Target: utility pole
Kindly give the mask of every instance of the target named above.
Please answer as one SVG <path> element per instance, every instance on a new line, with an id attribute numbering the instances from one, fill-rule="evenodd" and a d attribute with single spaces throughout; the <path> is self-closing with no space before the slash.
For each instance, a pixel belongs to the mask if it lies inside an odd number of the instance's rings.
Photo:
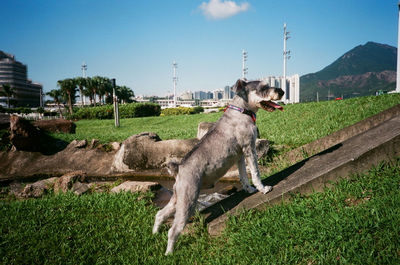
<path id="1" fill-rule="evenodd" d="M 174 60 L 173 65 L 173 82 L 174 94 L 173 107 L 175 108 L 177 107 L 176 94 L 177 77 L 176 74 L 177 63 Z"/>
<path id="2" fill-rule="evenodd" d="M 120 127 L 119 118 L 119 108 L 118 101 L 115 90 L 116 86 L 116 79 L 114 78 L 112 79 L 111 79 L 113 90 L 113 95 L 114 113 L 115 127 Z"/>
<path id="3" fill-rule="evenodd" d="M 397 62 L 397 70 L 396 87 L 396 93 L 400 93 L 400 56 L 399 52 L 400 44 L 400 2 L 399 0 L 398 5 L 399 23 L 398 26 L 398 39 Z"/>
<path id="4" fill-rule="evenodd" d="M 82 77 L 85 78 L 86 78 L 86 74 L 87 66 L 85 62 L 83 62 L 81 67 L 82 71 Z M 84 95 L 80 95 L 83 96 L 83 104 L 86 105 L 86 97 Z"/>
<path id="5" fill-rule="evenodd" d="M 248 56 L 248 55 L 247 51 L 243 50 L 242 51 L 242 79 L 246 79 L 246 75 L 248 72 L 248 68 L 246 68 L 245 64 L 247 60 Z"/>
<path id="6" fill-rule="evenodd" d="M 290 39 L 289 34 L 291 32 L 287 32 L 286 29 L 286 23 L 284 23 L 284 36 L 283 41 L 284 39 L 283 57 L 283 76 L 282 85 L 282 89 L 285 93 L 285 97 L 287 97 L 286 79 L 286 62 L 289 58 L 290 60 L 290 50 L 288 51 L 286 51 L 286 40 Z M 286 103 L 286 100 L 283 101 Z"/>

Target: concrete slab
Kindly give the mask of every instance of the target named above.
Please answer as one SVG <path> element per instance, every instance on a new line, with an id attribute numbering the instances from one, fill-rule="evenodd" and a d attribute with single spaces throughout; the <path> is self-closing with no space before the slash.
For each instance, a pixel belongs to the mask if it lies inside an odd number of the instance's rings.
<path id="1" fill-rule="evenodd" d="M 321 191 L 330 181 L 335 181 L 350 174 L 363 172 L 384 160 L 388 161 L 397 156 L 400 156 L 400 116 L 397 116 L 349 139 L 333 146 L 328 149 L 298 163 L 274 175 L 263 181 L 264 185 L 273 185 L 274 189 L 270 193 L 266 194 L 257 193 L 249 195 L 243 191 L 237 193 L 206 209 L 201 212 L 205 217 L 208 224 L 210 235 L 218 234 L 224 227 L 228 216 L 237 214 L 244 209 L 261 209 L 269 205 L 281 202 L 290 198 L 289 193 L 293 192 L 308 193 L 314 191 Z"/>

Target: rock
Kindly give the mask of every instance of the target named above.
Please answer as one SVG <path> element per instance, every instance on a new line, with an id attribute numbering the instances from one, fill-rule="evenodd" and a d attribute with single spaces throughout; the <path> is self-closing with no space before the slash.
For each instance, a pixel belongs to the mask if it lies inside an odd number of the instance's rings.
<path id="1" fill-rule="evenodd" d="M 40 152 L 44 154 L 49 155 L 53 154 L 62 150 L 67 146 L 67 143 L 61 140 L 53 138 L 47 134 L 39 128 L 34 126 L 27 120 L 15 115 L 10 115 L 10 141 L 13 146 L 12 149 L 14 151 L 19 151 Z"/>
<path id="2" fill-rule="evenodd" d="M 62 133 L 75 134 L 76 130 L 76 124 L 71 121 L 62 119 L 55 119 L 51 120 L 44 120 L 34 121 L 33 125 L 47 132 L 56 133 Z"/>
<path id="3" fill-rule="evenodd" d="M 99 140 L 97 139 L 92 139 L 91 142 L 88 147 L 91 148 L 97 148 L 95 147 L 99 144 Z"/>
<path id="4" fill-rule="evenodd" d="M 155 190 L 155 195 L 153 199 L 153 203 L 159 207 L 162 208 L 168 203 L 173 193 L 169 190 L 164 187 L 161 187 L 161 188 L 156 191 Z"/>
<path id="5" fill-rule="evenodd" d="M 215 122 L 200 122 L 198 125 L 197 135 L 197 139 L 201 139 L 208 131 L 212 129 L 215 124 Z"/>
<path id="6" fill-rule="evenodd" d="M 68 148 L 83 148 L 87 146 L 87 140 L 83 139 L 85 140 L 79 140 L 81 141 L 75 140 L 73 140 L 68 146 Z"/>
<path id="7" fill-rule="evenodd" d="M 35 182 L 36 183 L 27 184 L 23 190 L 21 196 L 25 198 L 38 198 L 40 197 L 46 192 L 53 187 L 58 178 L 57 177 L 53 177 Z"/>
<path id="8" fill-rule="evenodd" d="M 10 183 L 9 188 L 9 193 L 10 195 L 14 195 L 15 197 L 20 198 L 22 197 L 22 192 L 24 188 L 24 185 L 21 183 L 17 181 L 14 181 Z"/>
<path id="9" fill-rule="evenodd" d="M 79 196 L 87 192 L 90 188 L 90 186 L 88 184 L 79 182 L 75 182 L 72 187 L 71 191 L 75 193 L 74 194 Z"/>
<path id="10" fill-rule="evenodd" d="M 42 135 L 41 131 L 37 127 L 33 126 L 30 122 L 20 117 L 15 115 L 10 115 L 10 140 L 12 144 L 15 148 L 17 150 L 30 151 L 34 152 L 40 150 L 40 143 Z"/>
<path id="11" fill-rule="evenodd" d="M 130 181 L 129 181 L 126 181 L 121 184 L 117 186 L 112 189 L 111 190 L 112 193 L 117 193 L 122 191 L 129 192 L 142 192 L 153 191 L 157 190 L 161 188 L 161 186 L 159 183 L 153 182 Z"/>
<path id="12" fill-rule="evenodd" d="M 148 170 L 155 169 L 159 170 L 164 168 L 165 164 L 173 160 L 177 160 L 180 161 L 195 145 L 199 140 L 195 138 L 183 140 L 170 140 L 162 141 L 157 134 L 147 132 L 131 136 L 123 142 L 119 151 L 115 154 L 112 171 L 117 172 L 126 172 L 138 170 Z"/>
<path id="13" fill-rule="evenodd" d="M 54 193 L 57 194 L 61 192 L 64 193 L 71 189 L 72 189 L 73 186 L 75 182 L 79 181 L 81 182 L 85 181 L 86 173 L 82 171 L 75 171 L 66 174 L 62 176 L 55 182 L 54 187 Z"/>
<path id="14" fill-rule="evenodd" d="M 117 151 L 120 149 L 121 144 L 118 142 L 112 142 L 111 145 L 112 150 Z"/>

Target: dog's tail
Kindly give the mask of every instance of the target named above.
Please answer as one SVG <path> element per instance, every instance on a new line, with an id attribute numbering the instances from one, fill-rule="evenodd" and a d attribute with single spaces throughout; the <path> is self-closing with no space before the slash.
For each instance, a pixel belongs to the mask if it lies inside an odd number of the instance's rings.
<path id="1" fill-rule="evenodd" d="M 179 164 L 175 162 L 170 162 L 168 163 L 167 164 L 167 169 L 170 175 L 176 177 L 178 175 L 179 169 Z"/>

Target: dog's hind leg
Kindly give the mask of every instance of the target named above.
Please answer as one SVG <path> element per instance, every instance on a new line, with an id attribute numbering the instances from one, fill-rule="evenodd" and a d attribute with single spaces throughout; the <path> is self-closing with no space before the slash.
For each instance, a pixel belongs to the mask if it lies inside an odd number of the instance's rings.
<path id="1" fill-rule="evenodd" d="M 157 233 L 161 224 L 165 222 L 165 220 L 172 216 L 175 213 L 176 209 L 176 204 L 177 198 L 175 188 L 172 196 L 170 200 L 166 206 L 162 209 L 158 211 L 155 217 L 155 220 L 152 232 L 155 234 Z"/>
<path id="2" fill-rule="evenodd" d="M 247 176 L 245 160 L 244 155 L 243 157 L 242 155 L 237 164 L 239 173 L 239 177 L 244 190 L 249 193 L 253 193 L 258 190 L 254 188 L 250 185 L 250 184 Z"/>
<path id="3" fill-rule="evenodd" d="M 174 219 L 173 224 L 168 233 L 168 240 L 167 249 L 165 255 L 172 254 L 174 246 L 179 236 L 183 230 L 188 221 L 189 217 L 193 214 L 198 196 L 198 192 L 187 192 L 187 190 L 191 188 L 184 187 L 178 188 L 177 198 L 176 211 Z"/>

